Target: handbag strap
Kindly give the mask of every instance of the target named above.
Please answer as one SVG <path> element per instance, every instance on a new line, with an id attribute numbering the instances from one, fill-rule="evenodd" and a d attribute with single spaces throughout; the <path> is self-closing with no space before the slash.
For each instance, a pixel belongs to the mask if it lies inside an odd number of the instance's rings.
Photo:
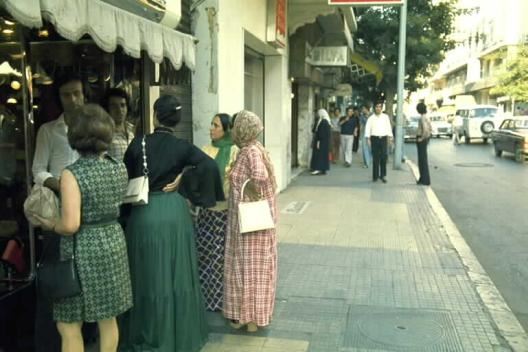
<path id="1" fill-rule="evenodd" d="M 251 180 L 251 178 L 248 178 L 243 184 L 241 190 L 241 198 L 240 198 L 243 202 L 244 196 L 244 192 L 245 188 L 247 185 Z M 261 190 L 259 195 L 261 200 L 262 199 L 263 199 L 262 191 Z"/>
<path id="2" fill-rule="evenodd" d="M 142 145 L 143 164 L 143 174 L 144 176 L 148 176 L 149 171 L 148 168 L 146 152 L 146 136 L 144 135 L 141 143 Z"/>

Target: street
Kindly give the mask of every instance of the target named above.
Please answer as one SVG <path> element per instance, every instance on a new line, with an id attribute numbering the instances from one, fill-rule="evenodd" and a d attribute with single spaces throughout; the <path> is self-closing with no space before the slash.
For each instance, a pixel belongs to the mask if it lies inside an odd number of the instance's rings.
<path id="1" fill-rule="evenodd" d="M 476 140 L 470 145 L 461 144 L 456 147 L 449 139 L 432 139 L 428 151 L 432 188 L 484 268 L 487 272 L 524 328 L 528 331 L 528 268 L 526 264 L 528 257 L 528 219 L 526 212 L 526 196 L 528 192 L 528 166 L 514 162 L 513 155 L 504 154 L 501 159 L 494 156 L 492 143 L 485 145 Z M 415 143 L 406 143 L 404 150 L 407 157 L 417 163 Z"/>

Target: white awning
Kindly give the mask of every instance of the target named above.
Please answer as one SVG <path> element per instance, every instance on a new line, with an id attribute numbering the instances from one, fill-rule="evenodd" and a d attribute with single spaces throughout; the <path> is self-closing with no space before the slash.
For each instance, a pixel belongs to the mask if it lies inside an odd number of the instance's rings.
<path id="1" fill-rule="evenodd" d="M 132 57 L 139 58 L 141 49 L 145 50 L 154 62 L 161 63 L 164 57 L 168 58 L 175 68 L 179 69 L 183 63 L 193 71 L 195 64 L 195 46 L 194 37 L 180 32 L 135 15 L 99 0 L 4 0 L 6 9 L 11 15 L 21 23 L 30 27 L 42 27 L 42 18 L 51 22 L 62 37 L 76 42 L 85 34 L 89 34 L 97 45 L 107 52 L 114 52 L 118 44 L 122 46 L 125 52 Z"/>

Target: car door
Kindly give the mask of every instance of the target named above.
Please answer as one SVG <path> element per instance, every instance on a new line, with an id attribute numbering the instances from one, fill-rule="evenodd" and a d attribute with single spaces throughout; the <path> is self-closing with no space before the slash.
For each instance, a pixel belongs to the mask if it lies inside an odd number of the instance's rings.
<path id="1" fill-rule="evenodd" d="M 508 132 L 507 129 L 510 120 L 508 119 L 504 120 L 497 130 L 494 133 L 494 142 L 498 150 L 505 150 L 506 146 L 506 142 Z"/>
<path id="2" fill-rule="evenodd" d="M 503 135 L 503 150 L 512 153 L 516 152 L 515 151 L 515 136 L 513 132 L 515 128 L 515 121 L 510 119 L 506 123 Z"/>

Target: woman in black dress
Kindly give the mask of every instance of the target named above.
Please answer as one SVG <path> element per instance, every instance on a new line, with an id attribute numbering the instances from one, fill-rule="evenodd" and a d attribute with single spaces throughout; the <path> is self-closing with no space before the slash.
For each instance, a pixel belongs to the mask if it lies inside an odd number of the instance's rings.
<path id="1" fill-rule="evenodd" d="M 330 168 L 329 157 L 329 152 L 331 132 L 330 121 L 329 115 L 325 109 L 319 109 L 317 113 L 318 115 L 318 119 L 314 131 L 314 137 L 312 143 L 312 149 L 313 149 L 310 167 L 312 171 L 311 175 L 325 175 Z"/>
<path id="2" fill-rule="evenodd" d="M 174 128 L 181 119 L 181 103 L 173 96 L 166 95 L 159 98 L 154 105 L 156 127 L 153 133 L 145 136 L 145 147 L 150 191 L 147 205 L 132 206 L 125 230 L 127 239 L 133 295 L 133 308 L 124 315 L 120 325 L 122 336 L 121 351 L 182 352 L 198 352 L 205 344 L 208 334 L 204 305 L 198 277 L 194 227 L 186 200 L 177 192 L 166 192 L 175 188 L 171 186 L 186 167 L 191 166 L 191 171 L 186 171 L 182 179 L 183 186 L 186 174 L 195 172 L 198 178 L 200 169 L 207 169 L 206 177 L 213 176 L 207 184 L 212 191 L 218 187 L 222 201 L 224 199 L 219 171 L 214 160 L 189 142 L 174 136 Z M 123 157 L 130 179 L 143 175 L 143 162 L 142 137 L 135 137 Z M 207 198 L 209 192 L 197 182 L 192 194 L 198 192 L 202 198 Z M 207 206 L 214 206 L 215 195 L 213 191 L 212 202 Z M 211 163 L 214 169 L 204 168 Z"/>

